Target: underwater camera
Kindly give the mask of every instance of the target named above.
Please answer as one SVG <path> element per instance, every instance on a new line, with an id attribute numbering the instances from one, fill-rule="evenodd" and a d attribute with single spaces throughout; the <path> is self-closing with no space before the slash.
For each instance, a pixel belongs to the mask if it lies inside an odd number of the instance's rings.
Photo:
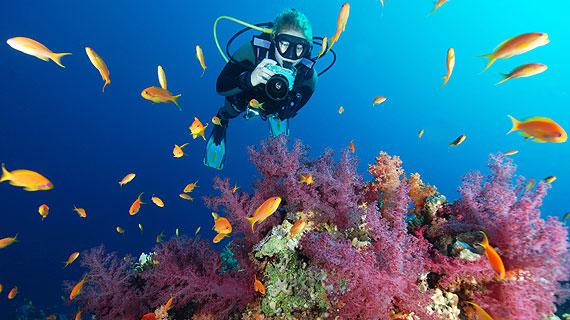
<path id="1" fill-rule="evenodd" d="M 278 65 L 269 65 L 265 67 L 265 68 L 273 72 L 274 74 L 267 82 L 265 86 L 265 91 L 268 97 L 272 99 L 277 101 L 282 100 L 286 98 L 288 94 L 293 88 L 294 83 L 296 75 L 296 71 L 290 69 L 284 68 Z"/>

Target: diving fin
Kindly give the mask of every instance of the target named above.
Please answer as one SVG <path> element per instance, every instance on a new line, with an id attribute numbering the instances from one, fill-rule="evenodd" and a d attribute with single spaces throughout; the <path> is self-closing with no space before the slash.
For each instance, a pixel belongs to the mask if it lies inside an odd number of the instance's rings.
<path id="1" fill-rule="evenodd" d="M 226 132 L 227 128 L 223 126 L 214 126 L 206 145 L 206 148 L 204 160 L 204 165 L 216 169 L 221 170 L 223 167 L 225 156 L 225 148 Z"/>
<path id="2" fill-rule="evenodd" d="M 271 136 L 275 138 L 276 137 L 282 134 L 286 136 L 289 136 L 289 119 L 281 120 L 278 116 L 274 115 L 270 116 L 269 116 L 267 120 L 269 124 Z"/>

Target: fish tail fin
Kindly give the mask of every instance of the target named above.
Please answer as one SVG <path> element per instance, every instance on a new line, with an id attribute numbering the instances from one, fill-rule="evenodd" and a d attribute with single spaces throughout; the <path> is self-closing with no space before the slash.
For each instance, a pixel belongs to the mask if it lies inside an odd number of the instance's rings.
<path id="1" fill-rule="evenodd" d="M 503 78 L 503 79 L 496 83 L 495 85 L 498 85 L 503 83 L 510 79 L 510 76 L 507 74 L 502 74 Z"/>
<path id="2" fill-rule="evenodd" d="M 179 95 L 175 95 L 172 100 L 173 103 L 178 107 L 181 112 L 182 110 L 182 109 L 177 100 L 180 96 L 181 98 L 181 94 L 177 94 Z"/>
<path id="3" fill-rule="evenodd" d="M 441 85 L 439 89 L 443 88 L 448 82 L 449 80 L 449 76 L 446 75 L 442 77 L 444 80 L 443 84 Z"/>
<path id="4" fill-rule="evenodd" d="M 102 88 L 102 92 L 104 93 L 106 86 L 110 84 L 112 82 L 109 80 L 105 80 L 105 82 Z"/>
<path id="5" fill-rule="evenodd" d="M 492 54 L 486 54 L 480 57 L 485 58 L 486 58 L 490 59 L 484 70 L 483 69 L 482 73 L 486 71 L 496 60 L 497 59 L 494 54 L 495 53 L 490 53 Z"/>
<path id="6" fill-rule="evenodd" d="M 509 134 L 515 131 L 519 130 L 520 121 L 514 118 L 513 116 L 509 115 L 508 116 L 512 122 L 512 127 L 508 133 L 506 134 Z"/>
<path id="7" fill-rule="evenodd" d="M 61 62 L 61 58 L 64 56 L 70 55 L 73 53 L 55 53 L 49 57 L 58 65 L 63 68 L 65 68 L 65 67 Z"/>
<path id="8" fill-rule="evenodd" d="M 480 232 L 483 236 L 483 241 L 479 244 L 484 247 L 490 246 L 489 245 L 489 241 L 487 236 L 485 232 L 484 231 L 480 231 Z"/>
<path id="9" fill-rule="evenodd" d="M 254 227 L 255 221 L 253 217 L 250 217 L 245 219 L 248 220 L 251 225 L 251 229 L 253 233 L 254 231 Z"/>
<path id="10" fill-rule="evenodd" d="M 200 77 L 202 78 L 204 76 L 206 69 L 207 68 L 204 68 L 202 73 Z"/>
<path id="11" fill-rule="evenodd" d="M 10 180 L 10 172 L 5 168 L 5 164 L 3 162 L 1 166 L 2 172 L 2 176 L 0 178 L 0 182 L 2 182 Z"/>

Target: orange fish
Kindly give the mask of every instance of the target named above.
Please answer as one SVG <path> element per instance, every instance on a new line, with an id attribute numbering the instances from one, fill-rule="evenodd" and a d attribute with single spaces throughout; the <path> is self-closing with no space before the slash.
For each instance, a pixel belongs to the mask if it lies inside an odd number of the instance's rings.
<path id="1" fill-rule="evenodd" d="M 83 287 L 86 282 L 87 278 L 87 273 L 83 278 L 83 279 L 78 282 L 78 283 L 73 286 L 71 293 L 70 291 L 69 300 L 71 301 L 77 297 L 80 294 Z"/>
<path id="2" fill-rule="evenodd" d="M 18 235 L 13 236 L 15 237 L 8 237 L 0 239 L 0 249 L 6 248 L 7 246 L 11 245 L 16 242 L 18 241 L 17 238 Z"/>
<path id="3" fill-rule="evenodd" d="M 175 159 L 176 158 L 180 158 L 184 156 L 185 154 L 183 150 L 183 148 L 187 146 L 190 143 L 186 143 L 180 146 L 176 144 L 175 144 L 172 152 Z"/>
<path id="4" fill-rule="evenodd" d="M 134 173 L 129 173 L 119 181 L 119 184 L 121 187 L 132 181 L 136 176 L 136 174 Z"/>
<path id="5" fill-rule="evenodd" d="M 207 123 L 205 127 L 202 123 L 197 117 L 194 117 L 194 120 L 189 129 L 193 138 L 194 139 L 195 139 L 199 136 L 201 136 L 205 141 L 205 130 L 208 126 L 208 124 Z"/>
<path id="6" fill-rule="evenodd" d="M 225 239 L 223 238 L 230 236 L 227 234 L 219 233 L 214 237 L 213 242 L 214 243 L 218 243 L 223 239 Z"/>
<path id="7" fill-rule="evenodd" d="M 48 216 L 49 212 L 49 208 L 46 204 L 42 204 L 38 209 L 39 214 L 42 216 L 42 221 Z"/>
<path id="8" fill-rule="evenodd" d="M 197 187 L 199 186 L 197 185 L 198 181 L 195 182 L 191 183 L 186 186 L 183 191 L 185 193 L 189 193 L 193 192 L 193 190 Z"/>
<path id="9" fill-rule="evenodd" d="M 26 54 L 34 56 L 42 60 L 47 61 L 51 60 L 61 67 L 65 68 L 61 62 L 61 58 L 67 55 L 71 55 L 71 53 L 55 53 L 42 44 L 32 39 L 24 37 L 15 37 L 7 40 L 7 44 L 14 49 Z"/>
<path id="10" fill-rule="evenodd" d="M 85 209 L 81 208 L 78 208 L 74 206 L 74 212 L 76 212 L 81 218 L 85 218 L 87 217 L 87 213 L 86 213 Z"/>
<path id="11" fill-rule="evenodd" d="M 53 189 L 53 184 L 44 176 L 36 172 L 28 170 L 23 169 L 15 170 L 10 172 L 6 169 L 4 164 L 2 164 L 2 175 L 0 179 L 0 183 L 8 180 L 10 184 L 17 187 L 23 187 L 27 191 L 45 191 Z"/>
<path id="12" fill-rule="evenodd" d="M 444 4 L 450 0 L 439 0 L 434 4 L 434 8 L 433 11 L 429 14 L 432 15 Z"/>
<path id="13" fill-rule="evenodd" d="M 148 313 L 142 316 L 141 320 L 157 320 L 156 316 L 154 312 L 149 312 L 151 313 Z"/>
<path id="14" fill-rule="evenodd" d="M 272 197 L 268 199 L 255 210 L 252 216 L 253 217 L 245 218 L 250 222 L 251 226 L 252 232 L 254 231 L 254 227 L 255 223 L 261 223 L 275 212 L 278 208 L 281 202 L 281 197 Z"/>
<path id="15" fill-rule="evenodd" d="M 355 152 L 355 147 L 354 142 L 352 139 L 349 143 L 349 148 L 350 152 L 354 154 Z"/>
<path id="16" fill-rule="evenodd" d="M 266 293 L 266 289 L 262 282 L 255 277 L 257 276 L 254 276 L 254 288 L 255 292 L 259 292 L 263 295 L 267 294 Z"/>
<path id="17" fill-rule="evenodd" d="M 167 90 L 167 80 L 164 69 L 163 68 L 161 65 L 158 65 L 157 70 L 158 77 L 161 88 Z"/>
<path id="18" fill-rule="evenodd" d="M 550 184 L 554 182 L 557 178 L 556 176 L 550 176 L 546 177 L 543 181 L 546 183 Z"/>
<path id="19" fill-rule="evenodd" d="M 467 301 L 467 303 L 471 305 L 476 311 L 476 312 L 478 315 L 478 319 L 481 320 L 493 320 L 493 318 L 481 307 L 475 303 L 473 302 Z"/>
<path id="20" fill-rule="evenodd" d="M 541 33 L 535 32 L 533 33 L 526 33 L 509 39 L 498 45 L 494 52 L 483 56 L 485 58 L 489 58 L 490 60 L 483 71 L 485 71 L 498 59 L 505 59 L 513 56 L 522 54 L 549 43 L 550 41 L 546 33 Z"/>
<path id="21" fill-rule="evenodd" d="M 165 204 L 164 204 L 163 200 L 158 197 L 154 195 L 151 197 L 151 201 L 157 206 L 160 207 L 164 207 Z"/>
<path id="22" fill-rule="evenodd" d="M 455 147 L 458 146 L 464 142 L 465 141 L 467 136 L 464 134 L 458 137 L 448 145 L 451 147 Z"/>
<path id="23" fill-rule="evenodd" d="M 339 40 L 341 33 L 345 31 L 346 25 L 349 17 L 350 11 L 350 4 L 346 1 L 341 8 L 337 21 L 337 27 L 336 32 L 330 39 L 330 43 L 328 47 L 328 50 L 332 49 L 333 45 Z"/>
<path id="24" fill-rule="evenodd" d="M 494 271 L 498 274 L 499 280 L 503 280 L 505 277 L 505 268 L 501 258 L 499 254 L 495 250 L 489 243 L 487 236 L 483 231 L 479 231 L 483 234 L 483 242 L 479 243 L 485 250 L 485 254 L 489 261 Z"/>
<path id="25" fill-rule="evenodd" d="M 562 143 L 567 141 L 567 134 L 562 127 L 551 119 L 546 117 L 533 117 L 520 121 L 509 115 L 513 125 L 511 129 L 507 134 L 516 131 L 521 131 L 520 134 L 526 138 L 531 139 L 536 142 L 545 142 Z"/>
<path id="26" fill-rule="evenodd" d="M 339 106 L 338 111 L 339 114 L 343 114 L 344 112 L 344 107 L 343 106 Z"/>
<path id="27" fill-rule="evenodd" d="M 174 298 L 175 297 L 171 296 L 164 306 L 164 309 L 167 311 L 171 308 L 174 300 Z"/>
<path id="28" fill-rule="evenodd" d="M 174 103 L 181 111 L 182 109 L 177 100 L 182 94 L 172 95 L 168 90 L 158 87 L 152 86 L 145 89 L 141 92 L 141 96 L 145 99 L 151 101 L 155 103 L 170 103 L 168 102 Z"/>
<path id="29" fill-rule="evenodd" d="M 196 45 L 196 56 L 203 70 L 201 77 L 203 76 L 207 68 L 205 62 L 204 54 L 202 48 L 198 45 Z"/>
<path id="30" fill-rule="evenodd" d="M 374 98 L 372 106 L 373 106 L 379 105 L 383 103 L 388 99 L 384 96 L 379 96 L 375 98 Z"/>
<path id="31" fill-rule="evenodd" d="M 323 37 L 321 45 L 321 50 L 318 55 L 317 58 L 318 59 L 326 52 L 327 48 L 328 39 L 325 35 L 325 37 Z"/>
<path id="32" fill-rule="evenodd" d="M 178 195 L 180 196 L 179 197 L 183 199 L 193 201 L 194 199 L 194 198 L 187 194 L 183 193 Z"/>
<path id="33" fill-rule="evenodd" d="M 66 261 L 64 267 L 65 268 L 71 264 L 79 257 L 80 253 L 78 252 L 74 252 L 70 254 L 70 255 Z"/>
<path id="34" fill-rule="evenodd" d="M 217 214 L 213 212 L 212 211 L 212 215 L 214 219 L 214 225 L 212 229 L 217 233 L 226 234 L 226 235 L 231 233 L 232 232 L 232 228 L 231 224 L 227 218 L 221 217 Z"/>
<path id="35" fill-rule="evenodd" d="M 538 63 L 529 63 L 520 66 L 516 68 L 508 74 L 503 74 L 504 78 L 495 85 L 501 84 L 510 79 L 528 77 L 536 75 L 541 73 L 547 70 L 548 68 L 546 65 Z"/>
<path id="36" fill-rule="evenodd" d="M 448 82 L 452 74 L 455 64 L 455 53 L 453 48 L 449 48 L 447 52 L 447 57 L 446 61 L 447 73 L 445 76 L 443 76 L 444 81 L 440 88 L 440 89 L 444 87 Z"/>
<path id="37" fill-rule="evenodd" d="M 302 219 L 297 219 L 291 228 L 290 231 L 290 236 L 293 237 L 297 236 L 298 234 L 302 233 L 306 225 L 306 222 Z"/>
<path id="38" fill-rule="evenodd" d="M 520 152 L 517 150 L 510 150 L 508 151 L 507 151 L 503 154 L 506 156 L 510 156 L 518 154 Z"/>
<path id="39" fill-rule="evenodd" d="M 78 310 L 74 318 L 74 320 L 81 320 L 82 318 L 82 311 L 80 310 Z"/>
<path id="40" fill-rule="evenodd" d="M 91 62 L 96 68 L 99 72 L 102 78 L 105 82 L 103 86 L 102 91 L 104 92 L 106 86 L 110 84 L 111 82 L 110 76 L 110 72 L 106 64 L 102 58 L 91 48 L 90 47 L 86 47 L 85 49 L 88 56 Z"/>
<path id="41" fill-rule="evenodd" d="M 236 185 L 233 186 L 231 191 L 233 192 L 231 193 L 234 193 L 240 188 Z"/>
<path id="42" fill-rule="evenodd" d="M 137 199 L 133 202 L 131 206 L 130 205 L 129 213 L 131 216 L 136 215 L 139 211 L 142 204 L 146 204 L 143 202 L 142 203 L 141 197 L 143 193 L 144 192 L 141 192 Z"/>
<path id="43" fill-rule="evenodd" d="M 19 288 L 15 287 L 11 289 L 8 295 L 8 299 L 11 300 L 15 298 L 18 293 L 18 289 Z"/>
<path id="44" fill-rule="evenodd" d="M 300 183 L 304 183 L 308 185 L 313 184 L 314 182 L 313 178 L 312 173 L 310 173 L 306 175 L 301 175 Z"/>

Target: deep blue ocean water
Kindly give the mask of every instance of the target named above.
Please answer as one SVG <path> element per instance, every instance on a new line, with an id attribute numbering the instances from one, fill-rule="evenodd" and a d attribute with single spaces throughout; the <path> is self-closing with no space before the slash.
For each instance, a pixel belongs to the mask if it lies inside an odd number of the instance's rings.
<path id="1" fill-rule="evenodd" d="M 205 236 L 212 237 L 212 217 L 199 198 L 212 194 L 211 181 L 216 174 L 228 178 L 246 190 L 251 189 L 255 170 L 247 160 L 246 148 L 268 137 L 268 127 L 258 119 L 232 121 L 229 128 L 226 167 L 220 172 L 202 166 L 204 140 L 192 140 L 187 129 L 195 116 L 208 123 L 224 100 L 214 92 L 216 79 L 224 64 L 213 42 L 212 24 L 219 15 L 229 15 L 254 23 L 271 21 L 281 10 L 293 7 L 304 12 L 312 22 L 315 35 L 333 35 L 342 1 L 109 1 L 66 1 L 9 1 L 0 12 L 0 90 L 0 160 L 11 170 L 24 168 L 42 172 L 56 185 L 50 192 L 29 192 L 0 183 L 0 238 L 17 234 L 20 242 L 0 251 L 0 282 L 5 286 L 0 299 L 0 318 L 13 319 L 16 308 L 27 298 L 44 309 L 72 313 L 62 302 L 62 281 L 79 279 L 83 272 L 77 262 L 64 271 L 63 262 L 72 251 L 81 251 L 104 243 L 110 250 L 137 255 L 151 249 L 159 231 L 172 236 L 177 228 L 189 235 L 200 225 Z M 432 1 L 387 1 L 383 9 L 378 1 L 352 1 L 348 26 L 335 47 L 339 59 L 333 69 L 320 78 L 314 96 L 293 121 L 290 134 L 311 147 L 311 155 L 319 155 L 325 148 L 342 149 L 354 138 L 362 174 L 381 149 L 401 156 L 407 172 L 420 172 L 425 180 L 453 200 L 462 175 L 471 170 L 485 170 L 488 154 L 517 148 L 521 152 L 514 157 L 521 175 L 541 179 L 552 174 L 558 177 L 543 205 L 543 215 L 562 216 L 569 208 L 570 173 L 568 144 L 537 144 L 515 134 L 505 135 L 511 126 L 507 113 L 519 118 L 545 115 L 570 129 L 570 59 L 570 31 L 566 18 L 570 5 L 566 0 L 536 1 L 509 0 L 490 2 L 452 0 L 431 16 Z M 487 72 L 480 74 L 487 61 L 478 56 L 489 53 L 502 41 L 525 32 L 548 32 L 552 43 L 525 54 L 496 62 Z M 37 39 L 55 52 L 70 52 L 74 55 L 62 58 L 65 69 L 13 50 L 4 41 L 17 35 Z M 172 104 L 155 105 L 140 98 L 141 89 L 157 84 L 156 65 L 165 67 L 170 91 L 181 94 L 182 113 Z M 493 85 L 516 66 L 533 61 L 549 65 L 547 72 L 531 78 L 511 80 L 500 86 Z M 85 55 L 84 46 L 95 48 L 110 68 L 112 84 L 101 94 L 102 79 Z M 128 209 L 139 193 L 160 195 L 167 204 L 162 209 L 150 204 L 144 205 L 137 217 L 128 216 Z M 457 61 L 449 85 L 439 90 L 445 70 L 447 48 L 454 47 Z M 223 21 L 218 28 L 222 44 L 242 26 Z M 185 185 L 199 179 L 193 203 L 177 197 Z M 204 50 L 208 69 L 202 78 L 194 47 L 199 43 Z M 174 159 L 171 154 L 173 145 L 189 142 L 184 159 Z M 137 178 L 121 190 L 117 183 L 127 172 L 137 172 Z M 43 222 L 36 209 L 44 202 L 52 208 L 49 217 Z M 461 134 L 467 134 L 467 141 L 456 149 L 447 144 Z M 371 100 L 380 94 L 389 97 L 387 103 L 372 109 Z M 88 210 L 85 221 L 72 212 L 74 204 Z M 15 300 L 8 301 L 5 294 L 15 285 L 21 291 Z M 123 236 L 114 231 L 117 224 L 127 230 Z M 420 141 L 416 133 L 424 127 L 425 137 Z M 346 110 L 342 116 L 336 111 L 341 104 Z M 253 33 L 248 34 L 236 42 L 248 41 Z M 329 60 L 325 59 L 316 69 L 323 68 Z M 144 233 L 139 232 L 137 223 L 144 225 Z"/>

